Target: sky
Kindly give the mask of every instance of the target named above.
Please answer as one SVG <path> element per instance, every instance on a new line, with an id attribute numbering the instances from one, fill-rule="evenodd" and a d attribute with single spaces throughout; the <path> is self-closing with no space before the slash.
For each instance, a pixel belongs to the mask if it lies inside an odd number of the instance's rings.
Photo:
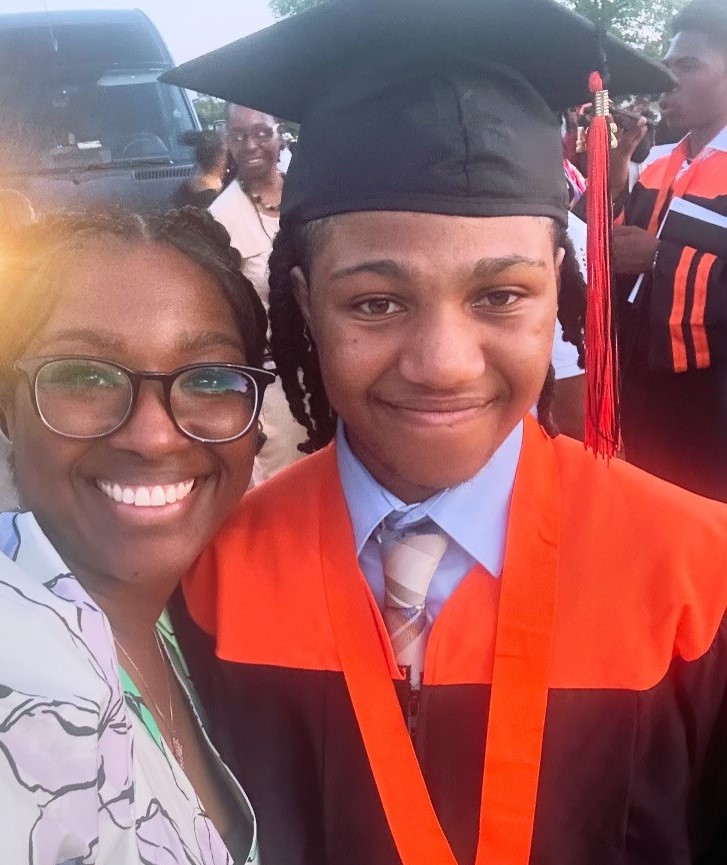
<path id="1" fill-rule="evenodd" d="M 183 62 L 271 24 L 274 20 L 266 0 L 169 0 L 0 0 L 0 13 L 72 9 L 140 8 L 146 13 L 159 30 L 176 62 Z"/>

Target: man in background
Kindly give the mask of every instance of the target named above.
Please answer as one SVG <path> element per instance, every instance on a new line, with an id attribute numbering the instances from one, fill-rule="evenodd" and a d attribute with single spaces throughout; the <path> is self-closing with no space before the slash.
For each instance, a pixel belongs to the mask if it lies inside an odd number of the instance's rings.
<path id="1" fill-rule="evenodd" d="M 646 131 L 645 120 L 624 134 L 612 162 L 612 190 L 624 190 L 616 199 L 617 226 L 614 239 L 615 268 L 621 311 L 622 415 L 626 458 L 650 472 L 700 494 L 727 502 L 727 239 L 710 225 L 716 216 L 727 216 L 727 6 L 720 0 L 694 0 L 673 20 L 674 37 L 664 62 L 676 78 L 677 87 L 663 98 L 660 109 L 672 127 L 689 132 L 679 144 L 669 147 L 645 168 L 631 195 L 626 192 L 629 162 Z M 678 198 L 702 208 L 701 217 L 688 220 L 688 237 L 680 227 L 660 235 L 665 218 Z"/>

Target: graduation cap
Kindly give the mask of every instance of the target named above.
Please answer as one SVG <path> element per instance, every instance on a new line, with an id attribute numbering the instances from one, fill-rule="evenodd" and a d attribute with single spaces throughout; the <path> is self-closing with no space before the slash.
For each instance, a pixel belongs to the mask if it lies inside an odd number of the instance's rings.
<path id="1" fill-rule="evenodd" d="M 591 90 L 603 90 L 599 76 L 609 70 L 611 94 L 659 93 L 672 88 L 674 82 L 666 69 L 552 0 L 331 0 L 165 73 L 160 79 L 301 123 L 300 137 L 285 182 L 280 221 L 301 222 L 351 211 L 398 210 L 487 217 L 523 215 L 546 216 L 566 225 L 568 204 L 558 110 L 592 99 Z M 588 415 L 596 449 L 609 455 L 618 448 L 619 433 L 615 421 L 615 354 L 612 348 L 608 258 L 605 272 L 588 281 L 606 315 L 589 316 L 591 375 Z M 593 196 L 604 222 L 610 208 L 605 181 L 609 144 L 593 171 L 601 193 Z M 600 246 L 608 246 L 605 229 L 596 235 Z M 608 106 L 608 94 L 598 100 Z"/>

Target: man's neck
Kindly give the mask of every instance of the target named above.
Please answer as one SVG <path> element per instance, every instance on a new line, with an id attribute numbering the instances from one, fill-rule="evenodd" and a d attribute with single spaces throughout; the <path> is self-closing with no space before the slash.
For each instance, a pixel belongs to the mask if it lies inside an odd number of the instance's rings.
<path id="1" fill-rule="evenodd" d="M 727 125 L 727 119 L 722 118 L 710 124 L 692 129 L 689 134 L 688 143 L 691 159 L 696 158 L 701 152 Z"/>

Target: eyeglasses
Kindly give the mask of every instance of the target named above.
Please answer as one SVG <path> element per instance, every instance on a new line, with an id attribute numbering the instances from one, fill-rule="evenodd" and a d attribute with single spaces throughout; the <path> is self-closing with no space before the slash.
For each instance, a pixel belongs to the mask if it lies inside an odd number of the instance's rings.
<path id="1" fill-rule="evenodd" d="M 248 132 L 236 130 L 228 132 L 228 137 L 230 141 L 241 144 L 249 140 L 258 143 L 265 143 L 271 141 L 277 131 L 273 128 L 268 126 L 258 126 L 253 128 Z"/>
<path id="2" fill-rule="evenodd" d="M 75 439 L 97 439 L 116 433 L 132 416 L 143 380 L 161 383 L 166 411 L 179 432 L 192 440 L 209 443 L 225 443 L 241 438 L 252 428 L 259 414 L 265 388 L 275 380 L 275 373 L 256 368 L 231 364 L 196 364 L 181 367 L 169 373 L 134 371 L 103 359 L 79 356 L 28 358 L 16 362 L 15 369 L 27 378 L 36 412 L 47 428 L 60 435 Z"/>

